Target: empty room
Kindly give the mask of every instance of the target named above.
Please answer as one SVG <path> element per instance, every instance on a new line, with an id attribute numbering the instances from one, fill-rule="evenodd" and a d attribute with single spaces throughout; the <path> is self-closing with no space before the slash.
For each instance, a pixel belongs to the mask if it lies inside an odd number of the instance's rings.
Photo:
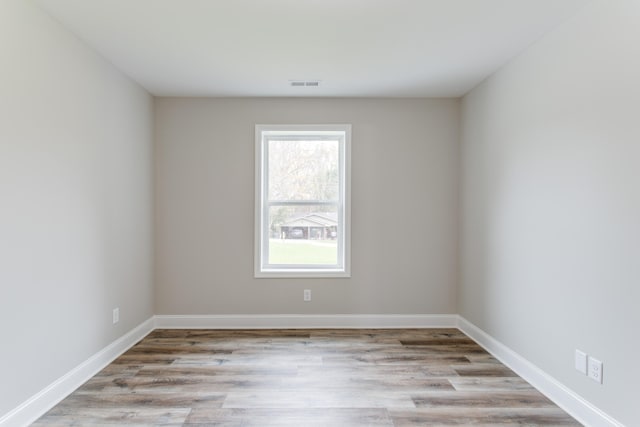
<path id="1" fill-rule="evenodd" d="M 640 321 L 640 5 L 636 0 L 0 0 L 0 427 L 132 425 L 203 426 L 431 426 L 459 425 L 640 426 L 640 370 L 637 331 Z"/>

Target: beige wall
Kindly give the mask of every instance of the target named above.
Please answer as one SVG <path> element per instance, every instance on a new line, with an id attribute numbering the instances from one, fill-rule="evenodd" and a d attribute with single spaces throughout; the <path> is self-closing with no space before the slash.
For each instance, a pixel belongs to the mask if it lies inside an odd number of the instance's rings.
<path id="1" fill-rule="evenodd" d="M 629 427 L 638 424 L 640 408 L 637 404 L 639 376 L 637 328 L 640 323 L 640 81 L 640 2 L 600 0 L 591 3 L 576 18 L 554 31 L 463 99 L 462 200 L 460 314 Z M 574 369 L 574 350 L 578 348 L 604 362 L 604 385 L 597 384 Z"/>
<path id="2" fill-rule="evenodd" d="M 0 417 L 69 371 L 152 315 L 151 182 L 152 99 L 27 0 L 1 0 L 0 6 L 0 274 Z M 114 326 L 111 321 L 112 309 L 120 306 L 121 322 Z"/>
<path id="3" fill-rule="evenodd" d="M 459 106 L 458 100 L 328 99 L 181 99 L 161 98 L 156 100 L 156 314 L 439 314 L 456 312 L 457 200 Z M 258 124 L 349 123 L 353 125 L 352 152 L 352 277 L 348 279 L 254 279 L 253 274 L 254 226 L 254 126 Z M 313 302 L 303 303 L 303 289 L 312 289 Z"/>

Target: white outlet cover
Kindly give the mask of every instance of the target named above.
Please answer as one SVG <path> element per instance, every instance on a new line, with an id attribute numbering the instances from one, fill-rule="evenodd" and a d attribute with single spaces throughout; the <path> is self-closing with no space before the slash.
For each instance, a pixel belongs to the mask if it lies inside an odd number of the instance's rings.
<path id="1" fill-rule="evenodd" d="M 304 302 L 305 301 L 311 301 L 311 290 L 304 290 L 303 295 Z"/>
<path id="2" fill-rule="evenodd" d="M 119 322 L 119 308 L 115 308 L 114 310 L 113 308 L 113 324 L 115 324 Z"/>
<path id="3" fill-rule="evenodd" d="M 575 351 L 575 369 L 581 373 L 585 375 L 587 375 L 587 354 L 577 349 Z"/>
<path id="4" fill-rule="evenodd" d="M 603 383 L 603 363 L 600 361 L 592 357 L 588 357 L 588 376 L 593 380 L 601 384 Z"/>

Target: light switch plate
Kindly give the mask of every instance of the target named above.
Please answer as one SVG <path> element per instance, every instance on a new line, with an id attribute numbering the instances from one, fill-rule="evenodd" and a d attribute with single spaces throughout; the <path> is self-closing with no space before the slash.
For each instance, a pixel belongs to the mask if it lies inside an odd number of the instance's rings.
<path id="1" fill-rule="evenodd" d="M 577 349 L 575 351 L 575 369 L 585 375 L 587 375 L 587 354 Z"/>

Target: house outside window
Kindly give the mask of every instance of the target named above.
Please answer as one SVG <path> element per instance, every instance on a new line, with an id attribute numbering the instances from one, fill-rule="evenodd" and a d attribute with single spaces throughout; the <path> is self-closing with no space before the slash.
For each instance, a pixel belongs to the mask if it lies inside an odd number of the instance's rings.
<path id="1" fill-rule="evenodd" d="M 351 125 L 256 125 L 256 178 L 255 277 L 349 277 L 350 245 L 350 145 Z"/>

